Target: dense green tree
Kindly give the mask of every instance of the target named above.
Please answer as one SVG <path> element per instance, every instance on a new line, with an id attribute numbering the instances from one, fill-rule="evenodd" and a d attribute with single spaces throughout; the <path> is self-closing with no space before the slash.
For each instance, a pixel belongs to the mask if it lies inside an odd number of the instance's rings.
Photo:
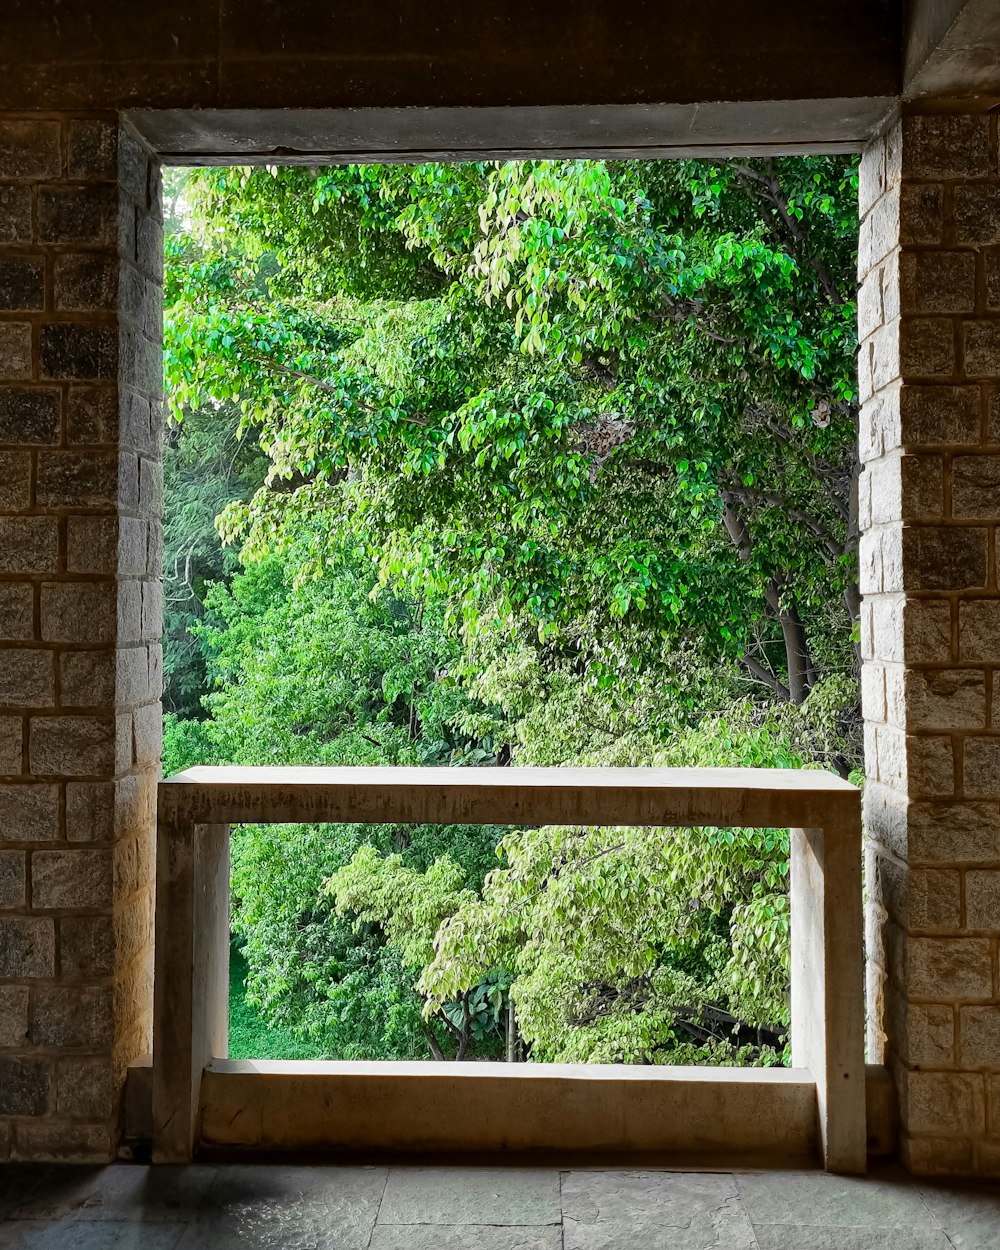
<path id="1" fill-rule="evenodd" d="M 219 622 L 199 630 L 215 689 L 205 724 L 178 723 L 171 733 L 180 757 L 257 762 L 458 762 L 823 764 L 846 775 L 857 760 L 854 313 L 855 167 L 845 160 L 799 159 L 748 163 L 547 161 L 298 170 L 220 170 L 198 174 L 186 227 L 168 247 L 166 368 L 175 415 L 229 411 L 267 457 L 267 480 L 248 503 L 238 491 L 219 521 L 224 538 L 242 542 L 246 573 L 209 600 Z M 251 987 L 273 1014 L 315 1008 L 342 1053 L 402 1053 L 496 1034 L 507 987 L 532 1058 L 770 1061 L 787 1026 L 787 838 L 779 831 L 532 830 L 507 834 L 484 881 L 487 835 L 442 830 L 401 847 L 398 831 L 251 831 L 237 849 L 238 920 L 250 945 Z M 382 616 L 387 601 L 408 614 L 406 659 Z M 298 873 L 297 842 L 324 848 Z"/>

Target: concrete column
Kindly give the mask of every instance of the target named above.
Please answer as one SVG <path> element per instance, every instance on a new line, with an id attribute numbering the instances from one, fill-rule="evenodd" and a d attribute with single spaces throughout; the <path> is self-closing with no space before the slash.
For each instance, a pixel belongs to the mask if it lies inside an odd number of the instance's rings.
<path id="1" fill-rule="evenodd" d="M 106 1160 L 116 1151 L 119 1096 L 127 1063 L 150 1047 L 154 795 L 160 736 L 160 491 L 158 437 L 160 400 L 161 218 L 157 169 L 112 116 L 0 116 L 0 1158 Z"/>
<path id="2" fill-rule="evenodd" d="M 865 794 L 869 907 L 869 1059 L 891 1066 L 900 1100 L 904 1160 L 917 1173 L 1000 1175 L 1000 990 L 997 961 L 1000 924 L 1000 699 L 995 666 L 1000 665 L 1000 624 L 996 532 L 1000 514 L 1000 193 L 996 116 L 941 114 L 906 117 L 870 146 L 862 159 L 860 195 L 860 452 L 865 468 L 860 481 L 863 681 L 868 781 Z"/>

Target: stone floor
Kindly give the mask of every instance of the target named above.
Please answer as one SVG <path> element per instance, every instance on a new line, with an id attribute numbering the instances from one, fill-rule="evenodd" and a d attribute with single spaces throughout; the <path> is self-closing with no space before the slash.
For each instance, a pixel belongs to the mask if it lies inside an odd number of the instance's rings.
<path id="1" fill-rule="evenodd" d="M 239 1165 L 156 1168 L 121 1164 L 102 1169 L 0 1166 L 0 1248 L 8 1250 L 709 1250 L 1000 1250 L 1000 1189 L 916 1183 L 891 1170 L 861 1181 L 810 1172 L 705 1172 L 429 1167 Z"/>

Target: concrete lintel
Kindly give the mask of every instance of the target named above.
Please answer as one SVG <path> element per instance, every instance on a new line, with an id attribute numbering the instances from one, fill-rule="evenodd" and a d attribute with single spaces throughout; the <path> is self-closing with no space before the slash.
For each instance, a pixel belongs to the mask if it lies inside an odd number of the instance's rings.
<path id="1" fill-rule="evenodd" d="M 908 9 L 904 43 L 904 96 L 907 100 L 936 99 L 967 100 L 984 96 L 989 104 L 1000 94 L 1000 0 L 913 0 Z"/>
<path id="2" fill-rule="evenodd" d="M 771 155 L 857 151 L 874 134 L 894 105 L 894 96 L 870 96 L 832 99 L 761 101 L 721 101 L 697 104 L 647 104 L 450 108 L 136 110 L 125 115 L 128 126 L 168 164 L 329 164 L 351 162 L 413 162 L 425 160 L 501 159 L 513 156 L 591 156 L 612 157 Z"/>

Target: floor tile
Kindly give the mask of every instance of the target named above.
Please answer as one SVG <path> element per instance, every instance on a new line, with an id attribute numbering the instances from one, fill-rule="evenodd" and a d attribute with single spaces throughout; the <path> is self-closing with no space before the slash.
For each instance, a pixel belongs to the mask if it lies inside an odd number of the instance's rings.
<path id="1" fill-rule="evenodd" d="M 781 1225 L 753 1224 L 759 1250 L 952 1250 L 951 1244 L 943 1231 L 930 1229 L 915 1231 L 908 1230 L 849 1227 L 813 1227 Z"/>
<path id="2" fill-rule="evenodd" d="M 177 1250 L 178 1243 L 183 1234 L 184 1226 L 176 1224 L 148 1225 L 131 1222 L 103 1222 L 67 1220 L 51 1221 L 19 1220 L 0 1222 L 0 1245 L 5 1250 Z"/>
<path id="3" fill-rule="evenodd" d="M 740 1173 L 736 1179 L 744 1206 L 753 1224 L 784 1225 L 821 1228 L 847 1228 L 936 1230 L 938 1226 L 914 1185 L 903 1180 L 891 1180 L 874 1177 L 852 1178 L 816 1172 L 770 1172 Z"/>
<path id="4" fill-rule="evenodd" d="M 560 1223 L 559 1173 L 553 1170 L 488 1168 L 392 1168 L 379 1214 L 379 1224 L 516 1225 L 528 1226 Z"/>
<path id="5" fill-rule="evenodd" d="M 597 1172 L 583 1171 L 567 1173 L 561 1183 L 565 1250 L 705 1250 L 719 1246 L 729 1250 L 755 1250 L 752 1230 L 731 1175 L 636 1171 Z"/>
<path id="6" fill-rule="evenodd" d="M 52 1168 L 12 1211 L 13 1218 L 24 1220 L 129 1220 L 141 1224 L 174 1224 L 194 1220 L 215 1173 L 215 1169 L 195 1165 L 184 1168 L 131 1164 L 97 1168 Z"/>
<path id="7" fill-rule="evenodd" d="M 562 1231 L 559 1225 L 550 1225 L 530 1227 L 516 1226 L 450 1225 L 386 1225 L 376 1224 L 368 1250 L 562 1250 Z"/>
<path id="8" fill-rule="evenodd" d="M 955 1250 L 1000 1250 L 1000 1187 L 994 1186 L 975 1188 L 952 1185 L 920 1183 L 917 1187 L 933 1215 L 947 1233 Z"/>
<path id="9" fill-rule="evenodd" d="M 234 1166 L 220 1167 L 203 1203 L 197 1221 L 185 1229 L 177 1250 L 314 1250 L 367 1250 L 387 1176 L 384 1168 Z"/>
<path id="10" fill-rule="evenodd" d="M 52 1170 L 49 1165 L 5 1163 L 0 1166 L 0 1220 L 6 1217 L 10 1210 L 23 1203 L 25 1199 L 37 1186 L 46 1174 Z"/>

